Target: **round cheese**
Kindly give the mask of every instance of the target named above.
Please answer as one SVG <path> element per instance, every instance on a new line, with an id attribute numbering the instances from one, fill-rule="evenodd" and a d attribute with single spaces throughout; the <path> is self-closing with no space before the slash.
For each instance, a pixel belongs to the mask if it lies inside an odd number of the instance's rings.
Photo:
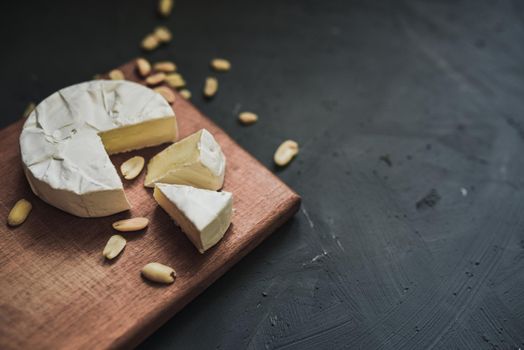
<path id="1" fill-rule="evenodd" d="M 40 103 L 30 115 L 24 125 L 20 138 L 21 155 L 25 174 L 34 193 L 48 203 L 69 213 L 83 217 L 97 217 L 110 215 L 130 208 L 120 178 L 108 155 L 175 141 L 177 136 L 176 119 L 173 110 L 160 94 L 139 84 L 127 81 L 116 81 L 96 80 L 75 85 L 59 90 Z"/>

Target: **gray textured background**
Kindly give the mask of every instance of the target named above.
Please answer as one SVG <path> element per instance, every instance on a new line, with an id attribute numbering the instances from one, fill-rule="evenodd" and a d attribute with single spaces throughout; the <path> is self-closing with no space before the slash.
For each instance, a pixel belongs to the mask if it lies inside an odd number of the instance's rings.
<path id="1" fill-rule="evenodd" d="M 282 139 L 293 138 L 301 144 L 300 156 L 278 175 L 304 197 L 299 214 L 141 345 L 142 349 L 275 349 L 374 348 L 389 349 L 516 349 L 524 346 L 524 249 L 523 196 L 524 147 L 524 1 L 253 1 L 212 1 L 178 0 L 172 18 L 163 21 L 155 17 L 155 1 L 91 1 L 44 1 L 2 2 L 0 16 L 2 32 L 1 77 L 1 126 L 18 119 L 28 101 L 39 101 L 59 88 L 91 78 L 139 55 L 138 42 L 157 24 L 167 24 L 174 32 L 174 42 L 147 58 L 175 60 L 194 94 L 193 102 L 265 165 L 272 168 L 271 155 Z M 233 71 L 220 76 L 220 91 L 215 99 L 207 103 L 199 94 L 211 57 L 222 56 L 232 60 Z M 234 111 L 246 109 L 259 113 L 260 123 L 248 128 L 238 125 Z M 416 208 L 416 203 L 434 188 L 441 198 L 434 207 Z"/>

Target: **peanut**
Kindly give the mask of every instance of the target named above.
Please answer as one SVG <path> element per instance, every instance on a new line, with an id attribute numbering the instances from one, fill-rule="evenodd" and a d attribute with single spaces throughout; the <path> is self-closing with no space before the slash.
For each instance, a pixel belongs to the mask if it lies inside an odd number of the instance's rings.
<path id="1" fill-rule="evenodd" d="M 176 88 L 180 88 L 185 86 L 186 84 L 185 80 L 183 78 L 180 74 L 176 73 L 172 73 L 172 74 L 167 75 L 165 79 L 166 83 L 171 87 Z"/>
<path id="2" fill-rule="evenodd" d="M 243 112 L 239 114 L 239 118 L 238 116 L 240 122 L 245 125 L 250 125 L 256 123 L 258 119 L 258 117 L 255 113 L 249 112 Z"/>
<path id="3" fill-rule="evenodd" d="M 147 85 L 157 85 L 163 82 L 166 78 L 166 77 L 165 73 L 161 72 L 160 73 L 156 73 L 147 77 L 145 81 Z"/>
<path id="4" fill-rule="evenodd" d="M 220 72 L 226 72 L 230 70 L 231 68 L 231 64 L 228 60 L 219 58 L 218 58 L 211 60 L 211 66 L 215 71 Z"/>
<path id="5" fill-rule="evenodd" d="M 164 17 L 168 17 L 171 13 L 173 8 L 174 2 L 173 0 L 159 0 L 158 5 L 158 10 L 161 16 L 162 15 Z"/>
<path id="6" fill-rule="evenodd" d="M 161 86 L 157 87 L 153 90 L 155 91 L 163 96 L 167 102 L 171 104 L 175 102 L 176 96 L 173 91 L 169 88 L 165 86 Z"/>
<path id="7" fill-rule="evenodd" d="M 125 238 L 119 235 L 112 235 L 106 244 L 103 251 L 103 256 L 108 259 L 110 260 L 114 258 L 120 254 L 124 248 L 126 244 L 126 242 Z"/>
<path id="8" fill-rule="evenodd" d="M 170 73 L 176 71 L 177 67 L 176 66 L 173 62 L 167 61 L 161 61 L 163 62 L 158 62 L 153 65 L 155 66 L 153 66 L 155 70 L 161 72 Z"/>
<path id="9" fill-rule="evenodd" d="M 170 31 L 167 27 L 163 26 L 160 26 L 155 28 L 153 35 L 160 43 L 166 43 L 172 40 L 172 35 Z"/>
<path id="10" fill-rule="evenodd" d="M 151 51 L 155 49 L 160 45 L 159 40 L 155 35 L 151 34 L 149 34 L 142 40 L 141 45 L 142 49 L 146 50 L 147 51 Z"/>
<path id="11" fill-rule="evenodd" d="M 34 102 L 30 102 L 26 107 L 23 113 L 23 118 L 27 118 L 32 112 L 35 108 L 36 107 Z"/>
<path id="12" fill-rule="evenodd" d="M 209 98 L 213 97 L 216 93 L 218 89 L 218 82 L 216 78 L 212 77 L 207 77 L 205 83 L 204 90 L 203 92 L 205 97 Z"/>
<path id="13" fill-rule="evenodd" d="M 151 66 L 148 60 L 147 60 L 143 58 L 138 58 L 136 61 L 136 66 L 140 76 L 145 77 L 151 72 Z"/>
<path id="14" fill-rule="evenodd" d="M 125 78 L 124 73 L 120 70 L 118 69 L 114 69 L 110 71 L 108 75 L 111 80 L 124 80 Z"/>
<path id="15" fill-rule="evenodd" d="M 190 91 L 186 89 L 182 89 L 180 92 L 180 94 L 183 98 L 187 100 L 191 98 L 192 95 Z"/>
<path id="16" fill-rule="evenodd" d="M 145 159 L 143 157 L 139 156 L 135 156 L 122 163 L 120 168 L 121 172 L 125 179 L 130 180 L 131 180 L 135 178 L 139 175 L 143 168 L 145 163 Z"/>
<path id="17" fill-rule="evenodd" d="M 112 226 L 115 230 L 123 232 L 137 231 L 143 229 L 148 225 L 149 221 L 147 218 L 141 217 L 137 217 L 135 218 L 127 219 L 118 221 L 113 223 Z"/>
<path id="18" fill-rule="evenodd" d="M 297 155 L 299 151 L 299 147 L 297 142 L 290 140 L 286 140 L 279 146 L 274 155 L 274 161 L 277 165 L 282 166 L 286 165 Z"/>
<path id="19" fill-rule="evenodd" d="M 32 208 L 32 204 L 25 199 L 21 199 L 17 201 L 11 210 L 8 215 L 7 222 L 9 226 L 18 226 L 22 224 L 27 218 Z"/>
<path id="20" fill-rule="evenodd" d="M 160 283 L 169 284 L 174 282 L 176 277 L 176 271 L 170 267 L 159 263 L 153 262 L 154 263 L 149 263 L 142 268 L 141 272 L 144 277 L 149 280 L 155 282 Z"/>

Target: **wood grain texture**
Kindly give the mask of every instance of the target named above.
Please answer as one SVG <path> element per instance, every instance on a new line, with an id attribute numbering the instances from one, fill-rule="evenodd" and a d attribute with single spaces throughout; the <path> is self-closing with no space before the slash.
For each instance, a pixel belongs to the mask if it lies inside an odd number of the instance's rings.
<path id="1" fill-rule="evenodd" d="M 198 295 L 296 212 L 300 204 L 300 197 L 245 151 L 212 122 L 178 95 L 173 107 L 178 119 L 181 138 L 206 127 L 216 138 L 227 158 L 227 166 L 224 189 L 234 194 L 234 213 L 231 227 L 218 245 L 201 255 L 162 209 L 154 201 L 151 190 L 143 187 L 144 172 L 134 181 L 123 181 L 132 210 L 104 218 L 88 219 L 77 218 L 45 203 L 33 195 L 23 174 L 20 159 L 18 140 L 23 121 L 18 122 L 0 131 L 0 174 L 3 184 L 0 200 L 0 216 L 6 218 L 10 209 L 19 198 L 28 198 L 33 204 L 33 210 L 28 219 L 22 226 L 13 229 L 0 224 L 0 349 L 30 348 L 35 349 L 77 348 L 81 349 L 130 347 L 137 344 Z M 114 232 L 111 227 L 111 222 L 134 216 L 144 216 L 150 219 L 150 226 L 142 232 L 124 234 L 128 242 L 123 254 L 112 262 L 105 262 L 101 253 L 106 242 Z M 144 281 L 140 275 L 140 269 L 153 260 L 176 268 L 177 281 L 171 286 L 160 286 Z M 133 155 L 141 155 L 148 159 L 166 146 L 161 146 L 111 157 L 116 167 Z M 134 63 L 129 63 L 121 67 L 128 80 L 140 81 L 134 71 Z"/>

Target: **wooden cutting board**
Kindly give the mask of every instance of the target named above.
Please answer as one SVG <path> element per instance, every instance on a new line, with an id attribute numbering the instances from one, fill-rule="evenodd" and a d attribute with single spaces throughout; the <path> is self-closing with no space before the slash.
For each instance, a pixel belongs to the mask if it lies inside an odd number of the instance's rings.
<path id="1" fill-rule="evenodd" d="M 178 96 L 173 105 L 180 129 L 180 137 L 184 137 L 202 128 L 208 129 L 216 138 L 227 158 L 227 167 L 224 189 L 234 194 L 234 213 L 231 226 L 222 241 L 203 255 L 199 254 L 186 237 L 153 199 L 151 190 L 143 187 L 144 174 L 132 181 L 124 181 L 126 193 L 133 210 L 104 218 L 81 219 L 63 212 L 45 203 L 32 194 L 22 170 L 18 142 L 23 120 L 0 131 L 0 176 L 3 185 L 0 191 L 0 247 L 0 349 L 72 349 L 118 348 L 135 346 L 198 295 L 296 212 L 300 204 L 300 197 L 282 182 L 186 100 Z M 123 254 L 112 262 L 104 261 L 101 252 L 109 237 L 117 232 L 112 230 L 111 222 L 134 216 L 144 216 L 150 219 L 150 226 L 142 232 L 124 234 L 128 242 Z M 145 264 L 155 261 L 174 267 L 178 275 L 175 283 L 168 286 L 156 285 L 143 280 L 139 272 Z M 25 223 L 17 228 L 9 228 L 5 223 L 9 210 L 19 198 L 26 198 L 33 203 L 33 210 Z M 132 155 L 141 155 L 148 159 L 166 146 L 162 146 L 111 157 L 117 167 Z M 141 82 L 135 72 L 134 63 L 129 63 L 121 67 L 128 80 Z"/>

